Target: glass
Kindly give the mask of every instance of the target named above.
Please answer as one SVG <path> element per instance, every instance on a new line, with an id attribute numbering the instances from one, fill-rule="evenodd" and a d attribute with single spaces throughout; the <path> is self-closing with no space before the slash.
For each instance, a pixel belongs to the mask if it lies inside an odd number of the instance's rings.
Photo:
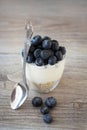
<path id="1" fill-rule="evenodd" d="M 27 63 L 26 64 L 26 74 L 27 82 L 29 86 L 30 89 L 43 93 L 47 93 L 53 90 L 57 87 L 59 83 L 63 73 L 65 64 L 65 55 L 62 61 L 60 61 L 54 65 L 38 66 L 32 63 L 31 64 Z"/>

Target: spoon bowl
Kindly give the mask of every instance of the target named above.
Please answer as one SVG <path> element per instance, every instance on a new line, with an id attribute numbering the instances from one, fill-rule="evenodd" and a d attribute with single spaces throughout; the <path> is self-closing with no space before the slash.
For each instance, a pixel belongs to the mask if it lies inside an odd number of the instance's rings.
<path id="1" fill-rule="evenodd" d="M 28 94 L 25 84 L 21 83 L 17 83 L 14 88 L 11 95 L 11 107 L 12 109 L 16 109 L 20 107 L 25 101 L 28 95 Z"/>

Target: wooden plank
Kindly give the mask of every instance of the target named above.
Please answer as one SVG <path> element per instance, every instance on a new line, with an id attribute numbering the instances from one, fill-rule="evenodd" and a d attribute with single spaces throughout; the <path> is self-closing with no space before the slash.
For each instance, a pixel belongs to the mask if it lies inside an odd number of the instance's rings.
<path id="1" fill-rule="evenodd" d="M 0 130 L 40 130 L 45 130 L 43 129 L 50 130 L 87 130 L 87 1 L 83 0 L 84 1 L 78 0 L 68 0 L 64 1 L 64 0 L 59 1 L 55 0 L 54 1 L 50 0 L 45 1 L 25 0 L 26 1 L 20 0 L 0 0 Z M 46 94 L 42 94 L 32 91 L 29 92 L 29 97 L 20 109 L 16 110 L 11 110 L 10 105 L 10 95 L 12 90 L 15 83 L 9 80 L 7 76 L 13 77 L 15 81 L 21 80 L 21 63 L 20 54 L 23 47 L 24 39 L 25 35 L 24 28 L 25 18 L 31 17 L 34 28 L 34 34 L 49 35 L 54 39 L 58 39 L 60 44 L 66 46 L 67 50 L 66 63 L 64 73 L 60 83 L 58 87 L 53 92 Z M 33 108 L 31 101 L 34 96 L 41 96 L 45 102 L 45 99 L 49 96 L 53 96 L 57 99 L 58 103 L 56 107 L 50 112 L 52 114 L 54 121 L 49 125 L 44 123 L 39 108 Z"/>

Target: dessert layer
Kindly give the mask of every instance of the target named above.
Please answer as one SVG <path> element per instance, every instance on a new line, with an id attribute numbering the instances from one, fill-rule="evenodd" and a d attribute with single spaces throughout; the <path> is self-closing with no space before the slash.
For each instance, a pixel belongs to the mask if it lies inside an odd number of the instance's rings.
<path id="1" fill-rule="evenodd" d="M 29 81 L 39 84 L 46 84 L 44 83 L 55 81 L 60 79 L 62 75 L 64 68 L 65 62 L 65 58 L 61 61 L 60 61 L 54 65 L 39 66 L 36 66 L 36 65 L 32 63 L 30 64 L 26 63 L 26 77 Z"/>

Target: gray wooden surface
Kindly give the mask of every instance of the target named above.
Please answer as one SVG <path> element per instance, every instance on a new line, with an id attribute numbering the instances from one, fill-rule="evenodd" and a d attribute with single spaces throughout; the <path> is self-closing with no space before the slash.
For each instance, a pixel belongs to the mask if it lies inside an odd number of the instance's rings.
<path id="1" fill-rule="evenodd" d="M 42 0 L 0 0 L 0 130 L 58 130 L 87 130 L 87 1 L 85 0 Z M 20 53 L 23 46 L 25 34 L 24 27 L 26 18 L 31 18 L 34 28 L 34 34 L 48 35 L 54 39 L 58 40 L 60 44 L 66 46 L 67 50 L 66 64 L 63 76 L 59 85 L 54 91 L 48 94 L 40 94 L 30 90 L 30 94 L 24 105 L 20 109 L 16 110 L 11 110 L 10 105 L 10 95 L 12 90 L 15 83 L 8 79 L 7 75 L 15 74 L 15 76 L 11 75 L 18 81 L 20 79 L 17 72 L 21 71 L 21 66 Z M 39 110 L 32 107 L 31 103 L 31 99 L 36 95 L 40 96 L 45 100 L 49 96 L 55 96 L 58 102 L 57 106 L 51 112 L 54 119 L 53 123 L 49 125 L 44 123 L 42 117 Z"/>

